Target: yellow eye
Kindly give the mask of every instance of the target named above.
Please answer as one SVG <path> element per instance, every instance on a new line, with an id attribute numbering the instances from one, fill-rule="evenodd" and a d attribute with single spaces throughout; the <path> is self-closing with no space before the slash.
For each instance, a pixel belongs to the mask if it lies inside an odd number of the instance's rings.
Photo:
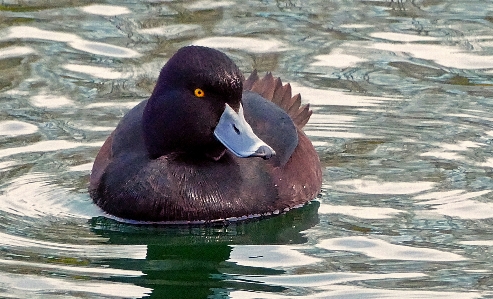
<path id="1" fill-rule="evenodd" d="M 196 90 L 195 88 L 194 94 L 195 96 L 200 98 L 205 96 L 205 92 L 202 89 L 198 88 Z"/>

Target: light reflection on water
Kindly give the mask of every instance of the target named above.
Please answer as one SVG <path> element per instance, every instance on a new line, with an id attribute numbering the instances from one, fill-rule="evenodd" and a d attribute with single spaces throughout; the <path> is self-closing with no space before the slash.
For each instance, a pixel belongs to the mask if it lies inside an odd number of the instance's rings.
<path id="1" fill-rule="evenodd" d="M 283 245 L 234 245 L 227 261 L 235 263 L 235 264 L 250 267 L 261 267 L 275 269 L 284 269 L 288 267 L 294 267 L 317 263 L 319 263 L 323 260 L 303 254 L 296 250 L 296 247 Z"/>
<path id="2" fill-rule="evenodd" d="M 348 206 L 344 205 L 336 205 L 324 204 L 320 206 L 319 211 L 320 214 L 340 214 L 353 217 L 365 219 L 384 219 L 391 218 L 397 214 L 405 212 L 404 211 L 391 208 L 375 207 Z"/>
<path id="3" fill-rule="evenodd" d="M 86 6 L 80 8 L 83 12 L 91 14 L 107 16 L 109 17 L 131 13 L 131 12 L 127 7 L 121 6 L 109 5 L 94 4 Z"/>
<path id="4" fill-rule="evenodd" d="M 398 245 L 394 245 L 381 240 L 360 236 L 358 237 L 347 237 L 323 240 L 318 246 L 330 250 L 342 250 L 362 253 L 370 257 L 378 259 L 401 260 L 434 261 L 432 262 L 449 261 L 460 261 L 465 259 L 457 254 L 455 254 L 427 248 L 413 248 L 409 246 Z"/>
<path id="5" fill-rule="evenodd" d="M 148 1 L 143 2 L 92 4 L 60 1 L 57 5 L 37 0 L 21 5 L 0 3 L 0 258 L 0 296 L 22 298 L 41 297 L 136 298 L 140 297 L 237 298 L 491 298 L 492 250 L 492 118 L 493 29 L 490 3 L 477 1 L 451 3 L 446 1 L 362 1 L 349 4 L 345 1 Z M 248 74 L 255 68 L 261 72 L 270 71 L 290 84 L 315 111 L 305 130 L 319 152 L 325 177 L 322 192 L 315 203 L 275 218 L 223 227 L 152 227 L 123 225 L 107 219 L 92 203 L 87 193 L 88 176 L 97 151 L 124 113 L 148 96 L 163 64 L 178 48 L 192 43 L 223 49 Z"/>
<path id="6" fill-rule="evenodd" d="M 446 299 L 451 298 L 462 298 L 466 299 L 481 298 L 481 294 L 475 293 L 469 293 L 459 294 L 451 292 L 442 292 L 411 290 L 412 291 L 392 290 L 384 290 L 372 289 L 357 287 L 350 287 L 342 285 L 332 285 L 325 288 L 329 290 L 324 290 L 317 293 L 303 296 L 302 298 L 338 298 L 348 299 L 371 298 L 442 298 Z M 231 298 L 243 298 L 247 299 L 252 298 L 268 298 L 275 299 L 292 298 L 294 297 L 281 295 L 251 293 L 244 291 L 235 291 L 231 294 Z"/>
<path id="7" fill-rule="evenodd" d="M 86 41 L 75 34 L 43 30 L 34 27 L 24 26 L 17 27 L 11 27 L 8 33 L 1 39 L 6 40 L 20 39 L 27 40 L 45 40 L 59 42 L 64 42 L 75 49 L 93 54 L 121 58 L 128 58 L 141 56 L 138 52 L 126 48 L 104 43 L 98 42 Z"/>
<path id="8" fill-rule="evenodd" d="M 91 77 L 95 77 L 103 79 L 120 79 L 125 78 L 125 74 L 111 69 L 109 68 L 93 66 L 76 64 L 67 64 L 63 66 L 66 70 L 74 72 L 86 74 Z"/>
<path id="9" fill-rule="evenodd" d="M 246 52 L 255 53 L 270 53 L 288 50 L 283 43 L 275 40 L 270 40 L 260 39 L 241 37 L 210 37 L 203 39 L 196 40 L 191 44 L 199 46 L 213 47 L 219 49 L 229 49 L 242 50 Z"/>
<path id="10" fill-rule="evenodd" d="M 28 123 L 12 120 L 10 121 L 4 121 L 0 122 L 0 135 L 9 136 L 18 136 L 28 134 L 32 134 L 38 131 L 38 130 L 37 126 Z"/>

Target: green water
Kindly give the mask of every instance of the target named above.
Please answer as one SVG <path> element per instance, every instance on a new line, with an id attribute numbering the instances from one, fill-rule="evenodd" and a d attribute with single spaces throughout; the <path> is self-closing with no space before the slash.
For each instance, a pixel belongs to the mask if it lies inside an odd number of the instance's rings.
<path id="1" fill-rule="evenodd" d="M 493 3 L 484 1 L 177 1 L 107 2 L 97 5 L 81 1 L 0 1 L 0 298 L 432 298 L 493 298 L 493 237 L 493 159 L 492 152 L 493 126 Z M 315 111 L 305 130 L 321 156 L 324 178 L 322 192 L 313 203 L 283 215 L 254 222 L 208 227 L 166 227 L 126 225 L 107 219 L 86 194 L 90 170 L 100 146 L 128 110 L 149 95 L 162 65 L 178 48 L 191 44 L 211 46 L 226 52 L 247 75 L 254 69 L 283 77 Z"/>

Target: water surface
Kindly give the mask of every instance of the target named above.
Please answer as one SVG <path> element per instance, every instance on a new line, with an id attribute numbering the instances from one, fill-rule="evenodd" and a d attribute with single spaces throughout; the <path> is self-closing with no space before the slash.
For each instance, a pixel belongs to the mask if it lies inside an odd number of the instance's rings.
<path id="1" fill-rule="evenodd" d="M 493 182 L 492 178 L 493 100 L 493 4 L 483 1 L 179 1 L 108 2 L 97 4 L 81 1 L 34 1 L 2 1 L 0 12 L 0 296 L 10 298 L 416 298 L 493 298 L 490 288 L 493 283 Z M 148 97 L 162 65 L 178 48 L 191 44 L 210 46 L 226 51 L 246 74 L 256 69 L 261 73 L 271 71 L 293 87 L 315 111 L 305 130 L 319 153 L 325 178 L 320 196 L 309 205 L 280 216 L 255 222 L 209 227 L 155 227 L 124 225 L 106 218 L 92 203 L 87 193 L 89 173 L 98 149 L 127 110 Z"/>

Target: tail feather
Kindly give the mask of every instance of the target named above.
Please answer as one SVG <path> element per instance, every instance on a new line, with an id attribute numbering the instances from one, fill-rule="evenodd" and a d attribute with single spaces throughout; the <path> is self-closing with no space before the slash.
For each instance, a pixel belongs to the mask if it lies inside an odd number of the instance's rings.
<path id="1" fill-rule="evenodd" d="M 309 104 L 306 104 L 298 110 L 298 113 L 293 120 L 297 126 L 301 128 L 305 126 L 311 116 L 313 111 L 309 109 Z"/>
<path id="2" fill-rule="evenodd" d="M 256 70 L 255 69 L 245 81 L 243 81 L 243 89 L 251 91 L 254 83 L 259 80 L 259 77 Z"/>
<path id="3" fill-rule="evenodd" d="M 292 96 L 292 91 L 290 83 L 283 85 L 280 78 L 274 78 L 272 74 L 269 71 L 261 80 L 259 77 L 255 69 L 248 78 L 243 83 L 243 87 L 245 91 L 251 91 L 257 93 L 266 99 L 271 101 L 284 110 L 291 118 L 297 127 L 300 129 L 304 127 L 308 121 L 312 113 L 308 104 L 301 107 L 301 95 L 299 94 Z"/>

